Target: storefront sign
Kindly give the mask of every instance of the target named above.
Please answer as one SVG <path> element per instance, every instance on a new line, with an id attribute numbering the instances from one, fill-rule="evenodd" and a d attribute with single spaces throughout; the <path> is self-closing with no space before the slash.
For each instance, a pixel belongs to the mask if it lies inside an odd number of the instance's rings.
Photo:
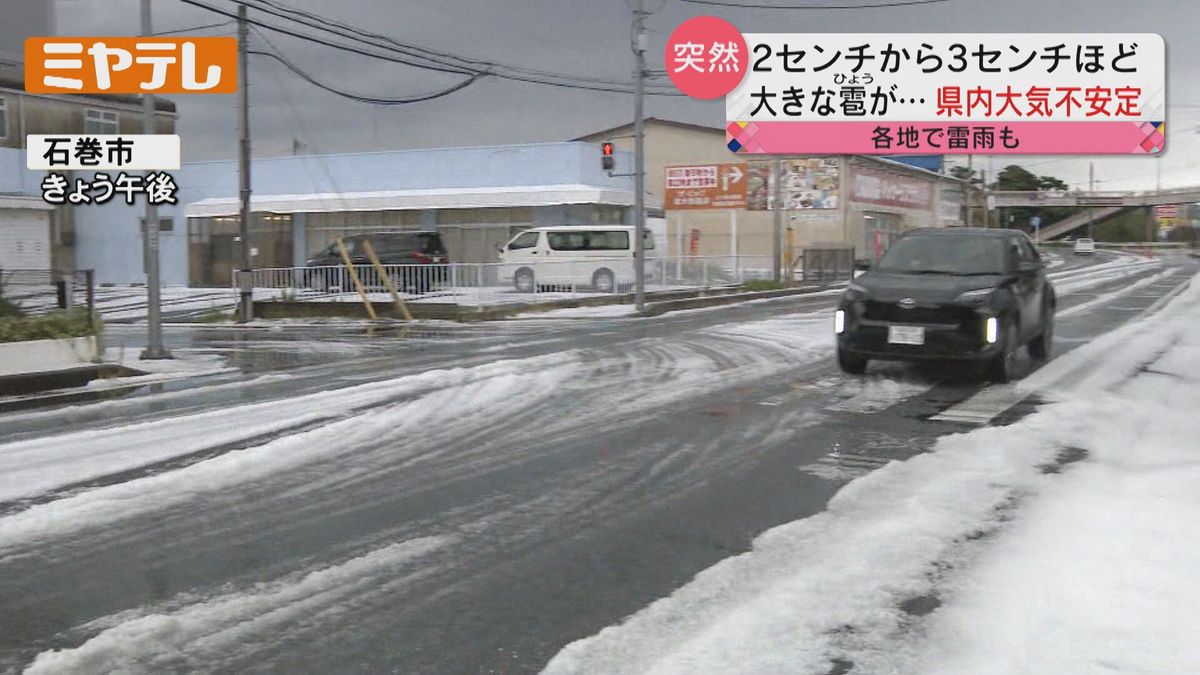
<path id="1" fill-rule="evenodd" d="M 861 168 L 856 168 L 852 171 L 851 200 L 857 202 L 913 209 L 931 209 L 932 205 L 933 185 L 927 182 L 898 176 L 884 172 Z"/>
<path id="2" fill-rule="evenodd" d="M 840 160 L 835 157 L 783 160 L 784 180 L 782 188 L 784 210 L 825 209 L 835 209 L 839 207 L 840 189 Z M 774 182 L 772 174 L 774 163 L 771 159 L 749 162 L 749 178 L 747 202 L 747 210 L 771 210 L 774 204 Z"/>

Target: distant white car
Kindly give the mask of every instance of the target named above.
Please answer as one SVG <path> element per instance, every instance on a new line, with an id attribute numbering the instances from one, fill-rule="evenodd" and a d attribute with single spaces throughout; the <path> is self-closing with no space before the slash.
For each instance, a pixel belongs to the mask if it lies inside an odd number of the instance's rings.
<path id="1" fill-rule="evenodd" d="M 1080 238 L 1075 241 L 1074 248 L 1074 255 L 1093 255 L 1095 252 L 1095 243 L 1093 239 L 1089 238 Z"/>

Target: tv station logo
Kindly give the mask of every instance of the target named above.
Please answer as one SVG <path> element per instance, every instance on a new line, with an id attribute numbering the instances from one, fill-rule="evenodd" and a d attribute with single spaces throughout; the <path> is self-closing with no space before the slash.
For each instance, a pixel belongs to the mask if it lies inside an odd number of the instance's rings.
<path id="1" fill-rule="evenodd" d="M 30 37 L 25 42 L 25 88 L 27 92 L 40 94 L 155 93 L 188 94 L 235 94 L 238 86 L 237 39 L 228 37 L 149 38 L 143 37 Z"/>

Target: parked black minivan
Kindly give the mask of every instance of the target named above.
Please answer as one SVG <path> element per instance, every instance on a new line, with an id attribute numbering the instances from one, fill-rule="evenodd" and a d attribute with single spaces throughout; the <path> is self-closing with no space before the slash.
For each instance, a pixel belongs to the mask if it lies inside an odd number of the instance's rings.
<path id="1" fill-rule="evenodd" d="M 396 287 L 402 292 L 425 293 L 447 282 L 449 275 L 447 253 L 439 233 L 427 231 L 414 232 L 381 232 L 344 237 L 343 242 L 351 263 L 355 265 L 363 285 L 374 290 L 385 287 L 372 265 L 363 243 L 368 241 Z M 353 284 L 345 268 L 336 242 L 306 260 L 306 267 L 319 269 L 310 270 L 307 275 L 307 286 L 322 291 L 337 289 L 344 291 L 353 290 Z"/>

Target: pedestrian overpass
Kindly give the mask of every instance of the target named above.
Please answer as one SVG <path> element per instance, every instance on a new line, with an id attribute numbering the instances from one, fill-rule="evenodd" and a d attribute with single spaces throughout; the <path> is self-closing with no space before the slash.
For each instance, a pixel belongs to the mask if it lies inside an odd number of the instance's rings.
<path id="1" fill-rule="evenodd" d="M 1200 186 L 1143 191 L 992 191 L 988 195 L 989 207 L 999 208 L 1014 207 L 1075 207 L 1087 209 L 1040 230 L 1040 238 L 1053 239 L 1064 235 L 1089 223 L 1101 220 L 1129 208 L 1147 208 L 1147 222 L 1152 223 L 1154 219 L 1153 206 L 1200 202 Z"/>

